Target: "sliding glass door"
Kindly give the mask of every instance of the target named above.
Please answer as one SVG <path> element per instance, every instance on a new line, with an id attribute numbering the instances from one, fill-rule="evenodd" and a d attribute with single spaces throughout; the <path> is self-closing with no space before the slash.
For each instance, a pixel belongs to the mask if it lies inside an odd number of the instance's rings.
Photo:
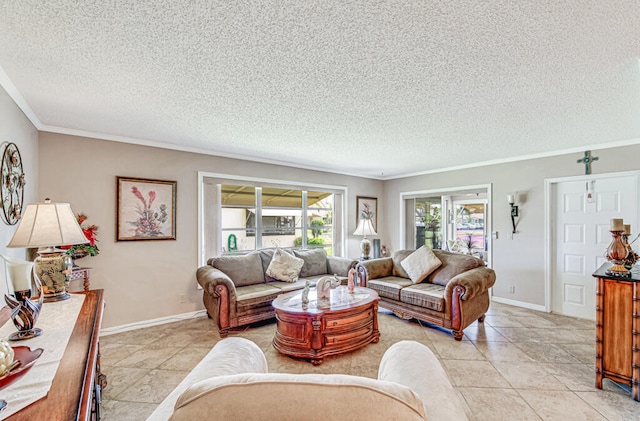
<path id="1" fill-rule="evenodd" d="M 470 254 L 482 259 L 490 266 L 491 262 L 491 226 L 491 184 L 437 190 L 429 190 L 401 193 L 402 209 L 402 235 L 401 239 L 404 249 L 416 249 L 424 245 L 429 248 L 446 250 L 459 253 Z"/>
<path id="2" fill-rule="evenodd" d="M 455 241 L 464 248 L 466 248 L 466 252 L 483 259 L 487 251 L 487 247 L 485 223 L 487 215 L 486 209 L 488 204 L 486 199 L 466 199 L 453 201 L 453 207 L 455 218 L 452 233 L 450 240 Z"/>

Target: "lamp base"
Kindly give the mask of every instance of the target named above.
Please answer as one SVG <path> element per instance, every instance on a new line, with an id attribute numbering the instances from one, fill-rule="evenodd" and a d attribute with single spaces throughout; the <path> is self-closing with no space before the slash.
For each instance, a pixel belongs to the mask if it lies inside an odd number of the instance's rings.
<path id="1" fill-rule="evenodd" d="M 35 328 L 27 330 L 14 332 L 7 337 L 11 341 L 18 341 L 30 339 L 41 335 L 43 331 L 42 329 L 38 328 Z"/>
<path id="2" fill-rule="evenodd" d="M 53 249 L 53 251 L 47 249 L 38 251 L 39 255 L 35 260 L 35 272 L 42 285 L 42 290 L 44 294 L 44 302 L 53 302 L 62 301 L 71 297 L 65 290 L 69 283 L 69 276 L 72 271 L 73 263 L 71 257 L 62 250 Z"/>
<path id="3" fill-rule="evenodd" d="M 361 242 L 360 245 L 361 255 L 360 260 L 369 260 L 370 258 L 371 243 L 365 236 Z"/>

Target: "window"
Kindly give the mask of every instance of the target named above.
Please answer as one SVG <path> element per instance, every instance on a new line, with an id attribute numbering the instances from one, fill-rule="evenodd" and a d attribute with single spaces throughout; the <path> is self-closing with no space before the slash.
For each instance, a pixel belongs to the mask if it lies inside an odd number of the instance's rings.
<path id="1" fill-rule="evenodd" d="M 201 260 L 206 261 L 206 256 L 240 253 L 267 247 L 324 248 L 328 255 L 341 255 L 344 243 L 342 221 L 344 191 L 333 186 L 306 188 L 302 186 L 285 186 L 264 180 L 233 179 L 201 176 L 201 221 L 202 225 Z"/>
<path id="2" fill-rule="evenodd" d="M 449 189 L 427 190 L 401 193 L 401 214 L 403 218 L 401 229 L 401 240 L 406 248 L 418 248 L 424 245 L 432 249 L 454 250 L 468 253 L 483 259 L 490 267 L 492 243 L 490 234 L 491 230 L 490 210 L 491 206 L 491 184 L 485 185 L 465 186 Z"/>

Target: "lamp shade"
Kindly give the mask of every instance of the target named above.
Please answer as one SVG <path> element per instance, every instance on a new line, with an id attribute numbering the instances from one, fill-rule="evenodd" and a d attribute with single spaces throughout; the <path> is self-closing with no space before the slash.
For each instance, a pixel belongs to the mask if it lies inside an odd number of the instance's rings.
<path id="1" fill-rule="evenodd" d="M 84 244 L 88 241 L 76 219 L 72 211 L 69 203 L 52 203 L 48 198 L 44 203 L 28 204 L 22 215 L 17 229 L 7 247 L 46 247 L 64 245 Z"/>
<path id="2" fill-rule="evenodd" d="M 364 218 L 359 220 L 359 223 L 356 229 L 353 234 L 354 235 L 360 235 L 364 236 L 371 235 L 377 235 L 376 231 L 374 230 L 373 225 L 371 219 Z"/>

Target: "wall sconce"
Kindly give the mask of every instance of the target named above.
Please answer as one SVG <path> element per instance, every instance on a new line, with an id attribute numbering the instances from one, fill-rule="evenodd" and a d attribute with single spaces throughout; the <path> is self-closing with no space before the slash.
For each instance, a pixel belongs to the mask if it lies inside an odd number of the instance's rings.
<path id="1" fill-rule="evenodd" d="M 516 199 L 516 194 L 514 193 L 508 193 L 507 196 L 508 203 L 510 204 L 511 208 L 511 214 L 512 226 L 513 228 L 512 233 L 516 234 L 516 227 L 515 218 L 518 217 L 518 207 L 519 206 L 515 205 Z"/>

